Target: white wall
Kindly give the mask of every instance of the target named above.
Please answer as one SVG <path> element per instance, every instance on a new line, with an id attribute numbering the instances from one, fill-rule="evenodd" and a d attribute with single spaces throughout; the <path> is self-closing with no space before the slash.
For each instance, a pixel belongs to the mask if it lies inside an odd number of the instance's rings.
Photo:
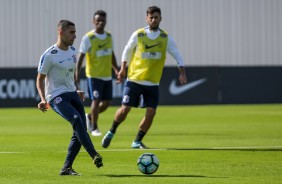
<path id="1" fill-rule="evenodd" d="M 160 27 L 167 30 L 174 38 L 185 60 L 186 66 L 282 66 L 282 0 L 161 0 L 0 0 L 0 20 L 1 24 L 0 33 L 0 67 L 36 67 L 40 56 L 50 45 L 55 43 L 57 38 L 56 29 L 57 22 L 61 19 L 68 19 L 76 22 L 77 34 L 77 38 L 75 44 L 77 48 L 84 33 L 92 29 L 92 17 L 94 12 L 100 8 L 108 12 L 108 23 L 106 28 L 111 31 L 114 37 L 114 43 L 117 59 L 120 60 L 121 54 L 124 47 L 132 32 L 138 28 L 146 26 L 145 17 L 145 13 L 148 6 L 155 5 L 159 6 L 162 10 L 163 19 Z M 167 65 L 175 65 L 174 60 L 168 56 Z"/>

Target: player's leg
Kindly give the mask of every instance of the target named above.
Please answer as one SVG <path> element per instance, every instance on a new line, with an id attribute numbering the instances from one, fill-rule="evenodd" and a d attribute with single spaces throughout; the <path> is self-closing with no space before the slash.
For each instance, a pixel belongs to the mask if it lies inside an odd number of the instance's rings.
<path id="1" fill-rule="evenodd" d="M 68 148 L 68 152 L 66 156 L 64 165 L 60 173 L 60 175 L 80 175 L 80 174 L 73 170 L 72 167 L 74 161 L 76 157 L 80 150 L 81 146 L 81 145 L 77 137 L 73 131 L 73 134 Z"/>
<path id="2" fill-rule="evenodd" d="M 107 80 L 109 81 L 103 81 L 104 85 L 103 86 L 101 97 L 100 99 L 101 99 L 99 106 L 99 113 L 101 113 L 105 111 L 109 107 L 110 103 L 110 102 L 112 99 L 112 90 L 113 92 L 112 80 Z"/>
<path id="3" fill-rule="evenodd" d="M 132 82 L 126 81 L 124 90 L 123 95 L 122 104 L 120 108 L 116 111 L 115 115 L 114 120 L 110 129 L 106 134 L 102 140 L 102 145 L 105 149 L 106 148 L 109 146 L 112 139 L 118 127 L 126 118 L 131 109 L 131 107 L 137 107 L 139 102 L 139 98 L 141 94 L 141 92 L 138 86 L 140 86 L 137 84 Z"/>
<path id="4" fill-rule="evenodd" d="M 93 144 L 86 130 L 87 130 L 86 127 L 86 119 L 84 115 L 85 114 L 84 107 L 78 95 L 76 94 L 78 93 L 74 93 L 74 98 L 72 100 L 72 104 L 76 109 L 80 115 L 80 116 L 82 120 L 82 124 L 84 127 L 84 131 L 85 129 L 84 133 L 88 138 L 89 139 L 91 144 L 92 144 L 95 151 L 96 151 Z M 96 153 L 93 158 L 93 162 L 96 166 L 97 168 L 101 168 L 99 167 L 103 166 L 102 157 L 96 152 Z M 85 147 L 86 151 L 88 150 Z M 91 155 L 90 153 L 89 155 Z"/>
<path id="5" fill-rule="evenodd" d="M 103 134 L 99 131 L 98 126 L 99 110 L 99 108 L 100 100 L 96 99 L 92 101 L 91 108 L 90 120 L 92 125 L 91 134 L 94 136 L 100 136 Z"/>
<path id="6" fill-rule="evenodd" d="M 53 110 L 59 114 L 68 121 L 70 122 L 73 128 L 74 132 L 72 136 L 67 155 L 65 163 L 65 166 L 71 167 L 71 166 L 79 151 L 81 147 L 82 144 L 86 150 L 91 157 L 93 158 L 98 154 L 94 148 L 94 146 L 89 136 L 86 131 L 85 120 L 83 121 L 81 117 L 81 114 L 84 119 L 84 111 L 83 106 L 78 96 L 75 92 L 72 93 L 66 93 L 58 96 L 53 100 L 50 103 L 51 106 Z M 72 103 L 74 99 L 80 102 L 80 106 L 78 107 L 74 107 Z M 77 108 L 80 108 L 81 113 L 77 112 Z"/>
<path id="7" fill-rule="evenodd" d="M 99 83 L 101 85 L 97 86 L 94 85 L 95 89 L 99 90 L 99 98 L 93 97 L 95 98 L 94 103 L 94 108 L 95 106 L 94 112 L 92 118 L 94 118 L 93 130 L 92 130 L 91 134 L 94 136 L 101 136 L 102 134 L 98 128 L 98 118 L 99 114 L 103 112 L 109 107 L 110 101 L 111 99 L 112 101 L 112 80 L 108 80 L 106 81 L 100 80 Z M 98 105 L 98 100 L 99 99 L 99 103 Z M 97 84 L 96 80 L 95 83 L 96 84 Z"/>
<path id="8" fill-rule="evenodd" d="M 144 149 L 147 148 L 143 142 L 142 141 L 144 137 L 150 128 L 152 124 L 156 113 L 156 109 L 158 105 L 159 97 L 159 90 L 158 86 L 144 86 L 143 98 L 143 102 L 144 102 L 143 106 L 146 107 L 146 111 L 145 115 L 141 121 L 139 125 L 139 129 L 135 139 L 132 144 L 132 148 L 140 148 Z"/>
<path id="9" fill-rule="evenodd" d="M 99 113 L 101 113 L 105 111 L 105 109 L 106 111 L 109 106 L 110 102 L 109 100 L 104 100 L 100 102 L 99 105 Z"/>
<path id="10" fill-rule="evenodd" d="M 110 129 L 106 134 L 102 140 L 102 145 L 105 149 L 106 148 L 109 146 L 114 135 L 115 134 L 118 127 L 126 118 L 127 115 L 130 111 L 131 107 L 123 105 L 116 111 L 116 113 L 114 119 L 114 120 Z"/>
<path id="11" fill-rule="evenodd" d="M 92 101 L 91 106 L 90 118 L 88 114 L 89 121 L 91 122 L 90 130 L 92 135 L 95 136 L 100 136 L 102 135 L 98 128 L 99 107 L 99 105 L 101 101 L 101 96 L 102 98 L 104 84 L 103 80 L 98 79 L 94 78 L 88 78 L 87 81 L 88 81 L 88 85 L 89 95 Z"/>
<path id="12" fill-rule="evenodd" d="M 73 116 L 74 115 L 71 115 L 76 113 L 73 111 L 77 111 L 72 107 L 71 107 L 69 98 L 67 98 L 66 94 L 62 94 L 62 95 L 55 97 L 50 103 L 50 105 L 55 112 L 56 112 L 68 121 L 73 125 L 74 119 L 73 121 Z M 72 170 L 68 168 L 72 168 L 72 165 L 81 147 L 81 144 L 74 132 L 73 134 L 68 148 L 68 151 L 63 168 L 62 167 L 61 175 L 68 174 L 70 170 Z M 78 113 L 77 112 L 77 117 L 80 117 Z M 68 109 L 68 111 L 65 110 Z"/>
<path id="13" fill-rule="evenodd" d="M 135 139 L 132 144 L 132 148 L 138 148 L 145 149 L 147 148 L 143 142 L 142 141 L 142 140 L 150 128 L 152 124 L 154 117 L 156 113 L 156 109 L 149 107 L 146 108 L 146 113 L 144 117 L 141 121 L 139 125 L 139 130 L 137 134 Z"/>

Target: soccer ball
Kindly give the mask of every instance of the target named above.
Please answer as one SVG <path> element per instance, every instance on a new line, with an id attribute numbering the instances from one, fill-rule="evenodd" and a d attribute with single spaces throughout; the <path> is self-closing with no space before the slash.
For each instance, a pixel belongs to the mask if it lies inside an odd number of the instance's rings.
<path id="1" fill-rule="evenodd" d="M 142 154 L 139 158 L 138 157 L 137 164 L 139 171 L 143 173 L 144 174 L 152 174 L 156 172 L 159 166 L 159 160 L 156 155 L 155 155 L 152 153 L 146 153 Z"/>

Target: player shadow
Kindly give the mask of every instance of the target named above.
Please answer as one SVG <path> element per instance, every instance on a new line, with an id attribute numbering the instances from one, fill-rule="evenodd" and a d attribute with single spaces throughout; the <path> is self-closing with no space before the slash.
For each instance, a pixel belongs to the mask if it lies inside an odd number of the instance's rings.
<path id="1" fill-rule="evenodd" d="M 111 177 L 115 178 L 116 176 L 116 178 L 131 177 L 147 177 L 162 178 L 166 177 L 169 178 L 229 178 L 227 177 L 213 177 L 201 175 L 177 175 L 157 174 L 149 175 L 145 175 L 139 174 L 141 175 L 127 174 L 110 174 L 108 175 L 99 175 L 102 176 Z"/>

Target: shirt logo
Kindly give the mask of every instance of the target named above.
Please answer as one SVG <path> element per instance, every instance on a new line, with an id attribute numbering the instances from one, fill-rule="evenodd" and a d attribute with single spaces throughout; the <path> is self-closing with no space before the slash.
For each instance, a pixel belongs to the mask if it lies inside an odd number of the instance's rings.
<path id="1" fill-rule="evenodd" d="M 145 47 L 147 49 L 153 48 L 154 47 L 160 45 L 159 42 L 158 44 L 150 45 L 150 46 L 146 44 Z"/>
<path id="2" fill-rule="evenodd" d="M 144 33 L 140 33 L 139 32 L 138 37 L 142 37 L 146 35 Z"/>
<path id="3" fill-rule="evenodd" d="M 58 62 L 61 63 L 62 63 L 66 60 L 62 60 L 60 61 Z"/>
<path id="4" fill-rule="evenodd" d="M 106 42 L 105 44 L 99 45 L 98 44 L 98 48 L 101 48 L 105 46 L 106 45 L 108 44 Z"/>
<path id="5" fill-rule="evenodd" d="M 51 54 L 57 54 L 58 52 L 59 51 L 55 49 L 51 51 Z"/>

